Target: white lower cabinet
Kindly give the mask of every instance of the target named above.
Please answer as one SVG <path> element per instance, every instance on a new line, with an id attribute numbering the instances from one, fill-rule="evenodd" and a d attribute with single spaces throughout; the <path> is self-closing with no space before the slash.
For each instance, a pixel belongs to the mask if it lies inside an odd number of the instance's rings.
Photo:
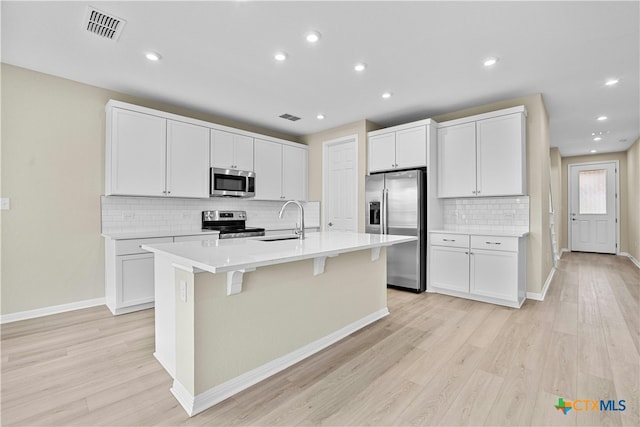
<path id="1" fill-rule="evenodd" d="M 140 248 L 144 244 L 152 244 L 217 239 L 217 235 L 213 234 L 197 235 L 135 239 L 105 239 L 105 291 L 107 306 L 114 315 L 118 315 L 154 307 L 154 255 Z"/>
<path id="2" fill-rule="evenodd" d="M 152 254 L 142 254 L 119 256 L 116 257 L 116 263 L 117 303 L 120 309 L 126 307 L 139 306 L 153 302 L 153 278 L 154 258 Z"/>
<path id="3" fill-rule="evenodd" d="M 471 253 L 470 262 L 470 286 L 469 291 L 473 294 L 513 301 L 517 300 L 518 289 L 515 285 L 518 281 L 518 256 L 517 252 L 508 252 L 492 250 L 480 250 L 476 249 Z"/>
<path id="4" fill-rule="evenodd" d="M 450 241 L 455 240 L 460 242 L 458 246 L 455 246 L 456 241 L 440 246 L 432 246 L 430 263 L 431 265 L 431 282 L 432 286 L 442 289 L 446 289 L 461 292 L 469 292 L 469 266 L 468 237 L 464 236 L 456 236 L 456 239 L 445 239 Z M 463 237 L 466 237 L 466 241 L 462 243 Z"/>
<path id="5" fill-rule="evenodd" d="M 430 239 L 430 277 L 429 290 L 436 292 L 519 308 L 526 298 L 526 257 L 524 237 L 472 235 L 432 233 Z"/>

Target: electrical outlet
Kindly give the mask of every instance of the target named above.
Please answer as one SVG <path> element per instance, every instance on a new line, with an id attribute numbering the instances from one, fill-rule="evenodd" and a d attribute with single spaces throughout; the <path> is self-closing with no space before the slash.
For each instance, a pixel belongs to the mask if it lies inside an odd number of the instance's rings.
<path id="1" fill-rule="evenodd" d="M 187 285 L 186 281 L 182 280 L 180 282 L 180 297 L 181 301 L 186 302 L 187 302 Z"/>
<path id="2" fill-rule="evenodd" d="M 0 210 L 10 210 L 10 199 L 8 198 L 0 198 Z"/>

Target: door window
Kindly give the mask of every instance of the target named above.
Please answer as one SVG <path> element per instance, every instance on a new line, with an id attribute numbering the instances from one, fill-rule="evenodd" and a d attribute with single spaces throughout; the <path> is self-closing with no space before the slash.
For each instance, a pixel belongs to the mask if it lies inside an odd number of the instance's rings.
<path id="1" fill-rule="evenodd" d="M 607 169 L 599 169 L 597 170 L 587 170 L 579 172 L 579 212 L 581 215 L 588 214 L 597 214 L 602 215 L 607 214 L 607 188 L 606 184 L 607 180 Z"/>

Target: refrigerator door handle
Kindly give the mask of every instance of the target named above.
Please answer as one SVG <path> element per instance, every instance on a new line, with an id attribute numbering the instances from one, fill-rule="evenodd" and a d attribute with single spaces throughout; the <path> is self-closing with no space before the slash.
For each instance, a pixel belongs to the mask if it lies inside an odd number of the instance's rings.
<path id="1" fill-rule="evenodd" d="M 388 189 L 384 187 L 382 197 L 382 219 L 381 224 L 382 230 L 381 234 L 388 234 Z"/>

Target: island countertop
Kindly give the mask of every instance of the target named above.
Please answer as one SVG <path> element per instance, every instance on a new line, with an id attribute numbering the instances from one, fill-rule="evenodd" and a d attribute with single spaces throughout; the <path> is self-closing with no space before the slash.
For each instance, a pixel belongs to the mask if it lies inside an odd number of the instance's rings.
<path id="1" fill-rule="evenodd" d="M 347 232 L 318 232 L 307 234 L 306 239 L 298 240 L 262 241 L 258 239 L 235 239 L 198 241 L 142 245 L 142 249 L 172 258 L 177 264 L 213 273 L 227 272 L 244 269 L 251 269 L 259 267 L 321 257 L 327 257 L 336 256 L 342 253 L 357 251 L 408 242 L 417 240 L 412 236 L 385 235 Z"/>

